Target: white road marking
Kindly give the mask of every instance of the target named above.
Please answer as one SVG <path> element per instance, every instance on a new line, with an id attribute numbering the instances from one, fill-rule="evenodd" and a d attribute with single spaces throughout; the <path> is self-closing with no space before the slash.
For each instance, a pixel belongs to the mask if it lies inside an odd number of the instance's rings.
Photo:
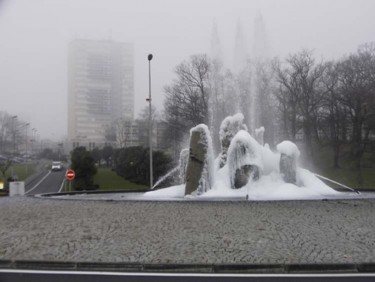
<path id="1" fill-rule="evenodd" d="M 62 182 L 62 183 L 58 192 L 59 194 L 61 192 L 64 186 L 65 180 L 64 178 Z"/>
<path id="2" fill-rule="evenodd" d="M 26 192 L 24 193 L 26 194 L 30 192 L 36 188 L 50 175 L 51 171 L 49 171 L 38 183 L 29 190 Z"/>

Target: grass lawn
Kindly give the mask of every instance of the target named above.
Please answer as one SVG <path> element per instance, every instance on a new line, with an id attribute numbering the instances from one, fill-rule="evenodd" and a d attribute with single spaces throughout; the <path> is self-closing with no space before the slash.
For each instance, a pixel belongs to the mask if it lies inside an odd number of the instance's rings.
<path id="1" fill-rule="evenodd" d="M 147 188 L 147 186 L 143 185 L 136 184 L 128 181 L 119 176 L 113 171 L 109 168 L 98 168 L 98 171 L 94 178 L 94 183 L 100 186 L 98 190 L 117 190 L 132 189 L 136 189 Z"/>
<path id="2" fill-rule="evenodd" d="M 333 160 L 333 154 L 332 150 L 328 147 L 323 147 L 315 152 L 315 163 L 317 167 L 316 171 L 320 174 L 324 176 L 353 188 L 358 188 L 358 171 L 354 162 L 349 159 L 340 159 L 340 168 L 334 168 L 332 158 Z M 375 189 L 375 170 L 374 153 L 369 153 L 371 154 L 366 154 L 363 160 L 363 166 L 362 170 L 364 183 L 362 188 Z"/>
<path id="3" fill-rule="evenodd" d="M 353 188 L 358 188 L 358 171 L 351 169 L 345 168 L 335 169 L 331 167 L 326 169 L 325 174 L 326 177 L 330 178 L 346 185 Z M 375 191 L 375 177 L 374 168 L 363 168 L 364 189 L 365 188 L 374 189 Z"/>
<path id="4" fill-rule="evenodd" d="M 35 171 L 35 164 L 30 163 L 32 164 L 13 164 L 12 167 L 9 167 L 5 174 L 5 180 L 1 174 L 0 178 L 0 182 L 3 182 L 4 186 L 6 182 L 6 180 L 12 173 L 13 171 L 13 175 L 17 175 L 18 181 L 23 181 L 28 177 L 32 175 Z M 0 196 L 6 196 L 9 194 L 2 191 L 0 191 Z"/>
<path id="5" fill-rule="evenodd" d="M 17 176 L 19 181 L 23 181 L 24 180 L 28 177 L 32 175 L 35 171 L 35 164 L 29 163 L 31 164 L 14 164 L 7 170 L 6 174 L 6 178 L 10 177 L 13 169 L 13 174 Z"/>

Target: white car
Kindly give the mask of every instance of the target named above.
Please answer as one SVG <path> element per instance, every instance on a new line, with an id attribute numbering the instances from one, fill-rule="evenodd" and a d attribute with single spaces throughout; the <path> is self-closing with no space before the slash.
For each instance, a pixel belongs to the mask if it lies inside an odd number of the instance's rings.
<path id="1" fill-rule="evenodd" d="M 55 162 L 52 162 L 51 170 L 54 171 L 60 171 L 62 170 L 62 166 L 61 162 L 53 161 Z"/>

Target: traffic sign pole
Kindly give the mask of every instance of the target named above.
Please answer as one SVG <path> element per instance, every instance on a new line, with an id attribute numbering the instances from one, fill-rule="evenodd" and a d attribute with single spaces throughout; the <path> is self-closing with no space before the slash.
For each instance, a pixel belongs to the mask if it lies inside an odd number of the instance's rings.
<path id="1" fill-rule="evenodd" d="M 75 171 L 71 169 L 69 169 L 68 171 L 67 169 L 65 176 L 66 178 L 69 182 L 68 189 L 70 193 L 72 189 L 72 185 L 71 183 L 72 181 L 75 177 Z"/>

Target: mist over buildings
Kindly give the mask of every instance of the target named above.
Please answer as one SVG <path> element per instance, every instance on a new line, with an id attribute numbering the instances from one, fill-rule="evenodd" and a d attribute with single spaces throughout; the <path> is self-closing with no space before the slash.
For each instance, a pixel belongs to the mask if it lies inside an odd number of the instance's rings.
<path id="1" fill-rule="evenodd" d="M 20 117 L 36 128 L 42 137 L 59 140 L 67 136 L 68 50 L 69 42 L 76 39 L 109 40 L 132 43 L 134 47 L 134 117 L 147 105 L 148 87 L 148 67 L 147 54 L 153 53 L 152 70 L 153 104 L 161 111 L 163 103 L 163 86 L 173 81 L 175 66 L 193 54 L 214 52 L 220 55 L 225 65 L 233 70 L 243 61 L 246 56 L 262 55 L 283 57 L 304 48 L 313 49 L 317 57 L 336 58 L 356 50 L 358 45 L 365 42 L 375 41 L 375 19 L 372 14 L 375 9 L 375 0 L 316 0 L 312 1 L 284 0 L 253 1 L 243 0 L 228 1 L 200 0 L 179 1 L 169 0 L 154 1 L 150 0 L 119 1 L 113 0 L 100 1 L 96 0 L 36 0 L 32 1 L 22 0 L 9 1 L 3 0 L 0 4 L 0 84 L 1 110 Z M 212 47 L 212 38 L 218 42 L 216 49 Z"/>

